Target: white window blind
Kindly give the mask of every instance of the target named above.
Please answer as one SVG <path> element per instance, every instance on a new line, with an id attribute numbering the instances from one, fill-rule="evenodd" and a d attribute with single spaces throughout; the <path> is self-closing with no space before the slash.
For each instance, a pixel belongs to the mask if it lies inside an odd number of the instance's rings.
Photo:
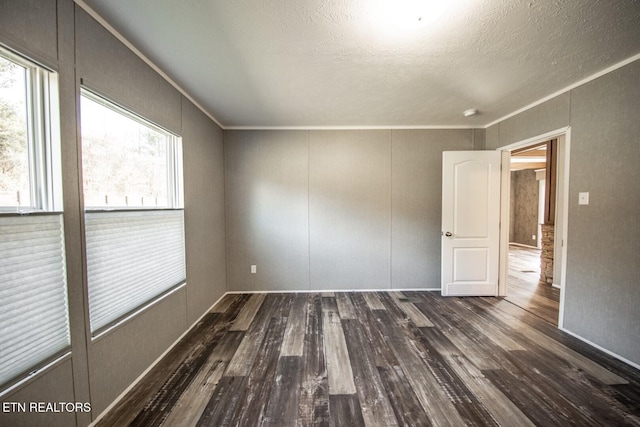
<path id="1" fill-rule="evenodd" d="M 184 219 L 183 210 L 134 210 L 130 211 L 102 211 L 85 213 L 85 227 L 87 251 L 87 263 L 91 330 L 94 335 L 122 319 L 151 300 L 185 281 L 184 234 Z"/>
<path id="2" fill-rule="evenodd" d="M 42 214 L 19 216 L 0 216 L 0 386 L 10 381 L 69 349 L 70 337 L 68 318 L 68 308 L 62 214 Z"/>

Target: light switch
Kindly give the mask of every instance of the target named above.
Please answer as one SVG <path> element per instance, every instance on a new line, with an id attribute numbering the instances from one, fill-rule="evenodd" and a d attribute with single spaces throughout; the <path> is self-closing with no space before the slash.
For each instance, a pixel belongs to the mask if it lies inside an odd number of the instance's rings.
<path id="1" fill-rule="evenodd" d="M 579 197 L 578 204 L 581 205 L 588 205 L 589 203 L 589 192 L 581 192 L 579 193 Z"/>
<path id="2" fill-rule="evenodd" d="M 257 272 L 257 266 L 255 265 L 251 265 L 251 272 L 252 274 L 256 274 Z"/>

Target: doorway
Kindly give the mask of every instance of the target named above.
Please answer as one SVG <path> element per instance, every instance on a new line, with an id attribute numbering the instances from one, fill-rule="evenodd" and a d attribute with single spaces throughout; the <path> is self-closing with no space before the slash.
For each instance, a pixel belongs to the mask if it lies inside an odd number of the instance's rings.
<path id="1" fill-rule="evenodd" d="M 557 138 L 516 149 L 511 152 L 510 169 L 511 183 L 510 187 L 509 266 L 507 300 L 557 325 L 559 305 L 559 289 L 553 287 L 554 251 L 553 247 L 555 215 L 555 201 Z"/>
<path id="2" fill-rule="evenodd" d="M 509 237 L 504 239 L 501 248 L 507 256 L 503 257 L 503 264 L 509 268 L 502 268 L 501 274 L 506 284 L 501 294 L 509 301 L 554 324 L 562 327 L 566 255 L 566 237 L 568 177 L 568 157 L 570 129 L 567 128 L 501 148 L 511 154 L 508 191 L 503 196 L 503 210 L 508 204 L 508 226 L 502 226 L 502 232 Z"/>

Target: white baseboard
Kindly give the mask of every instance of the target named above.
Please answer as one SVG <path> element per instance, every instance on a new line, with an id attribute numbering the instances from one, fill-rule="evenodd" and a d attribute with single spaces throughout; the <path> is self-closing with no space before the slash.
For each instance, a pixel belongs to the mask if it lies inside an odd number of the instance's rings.
<path id="1" fill-rule="evenodd" d="M 209 308 L 182 334 L 143 372 L 121 393 L 118 397 L 89 424 L 89 427 L 93 426 L 108 414 L 141 380 L 165 357 L 188 333 L 219 303 L 227 294 L 226 291 L 219 299 L 215 301 L 213 305 Z"/>
<path id="2" fill-rule="evenodd" d="M 541 249 L 536 246 L 529 245 L 513 242 L 509 242 L 509 246 L 516 246 L 523 247 L 527 248 L 540 250 Z"/>
<path id="3" fill-rule="evenodd" d="M 596 344 L 581 336 L 562 327 L 558 328 L 568 334 L 601 351 L 639 370 L 640 370 L 640 365 L 625 358 L 597 344 Z"/>
<path id="4" fill-rule="evenodd" d="M 411 291 L 420 292 L 440 292 L 442 288 L 386 288 L 382 289 L 339 289 L 317 290 L 257 290 L 227 291 L 216 303 L 218 302 L 227 295 L 256 294 L 278 294 L 282 293 L 301 294 L 306 294 L 315 293 L 319 294 L 323 293 L 342 292 L 413 292 Z"/>
<path id="5" fill-rule="evenodd" d="M 561 286 L 560 285 L 556 283 L 552 283 L 552 287 L 559 289 L 561 289 Z"/>

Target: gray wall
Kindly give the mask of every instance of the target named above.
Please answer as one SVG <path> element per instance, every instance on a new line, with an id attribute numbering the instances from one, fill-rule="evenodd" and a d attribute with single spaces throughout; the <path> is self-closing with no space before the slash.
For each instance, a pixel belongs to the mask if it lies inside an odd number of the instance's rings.
<path id="1" fill-rule="evenodd" d="M 223 137 L 222 129 L 197 108 L 186 98 L 182 96 L 182 111 L 183 175 L 185 191 L 185 248 L 187 283 L 187 324 L 191 325 L 226 292 L 225 217 L 224 202 L 224 170 Z"/>
<path id="2" fill-rule="evenodd" d="M 440 288 L 441 179 L 442 150 L 472 150 L 478 142 L 483 143 L 484 131 L 470 130 L 359 130 L 337 131 L 224 131 L 226 186 L 228 287 L 235 291 L 266 290 Z M 250 274 L 251 264 L 257 265 L 257 274 Z"/>
<path id="3" fill-rule="evenodd" d="M 71 1 L 45 2 L 37 0 L 0 2 L 0 44 L 21 53 L 59 73 L 61 115 L 71 120 L 61 120 L 61 140 L 67 142 L 62 147 L 62 167 L 77 172 L 76 123 L 75 83 L 73 33 L 74 29 L 73 14 L 74 5 Z M 72 357 L 59 365 L 40 373 L 18 388 L 2 396 L 1 401 L 33 402 L 54 402 L 64 400 L 90 402 L 86 346 L 86 329 L 83 321 L 71 321 Z M 78 198 L 78 182 L 77 173 L 63 175 L 63 193 L 72 196 L 64 199 L 64 220 L 70 317 L 75 320 L 84 319 L 84 295 L 82 283 L 81 240 L 78 232 L 80 217 Z M 90 414 L 63 414 L 53 417 L 48 414 L 36 414 L 0 413 L 0 425 L 23 426 L 70 426 L 77 420 L 82 426 L 90 422 Z"/>
<path id="4" fill-rule="evenodd" d="M 640 181 L 640 121 L 637 114 L 640 109 L 640 60 L 630 64 L 487 129 L 486 148 L 496 148 L 570 125 L 571 131 L 567 255 L 567 269 L 564 320 L 564 328 L 635 363 L 640 365 L 640 285 L 640 264 L 637 257 L 640 252 L 640 193 L 637 188 Z M 590 192 L 589 206 L 578 205 L 578 192 Z"/>
<path id="5" fill-rule="evenodd" d="M 224 131 L 225 170 L 226 178 L 225 196 L 227 235 L 227 259 L 236 260 L 227 264 L 229 290 L 288 290 L 308 288 L 309 266 L 308 191 L 309 187 L 308 166 L 308 132 L 250 131 L 244 132 Z M 250 274 L 250 267 L 257 264 L 257 274 Z"/>
<path id="6" fill-rule="evenodd" d="M 309 223 L 311 276 L 309 288 L 314 289 L 381 289 L 390 288 L 391 174 L 391 131 L 382 130 L 366 131 L 318 131 L 310 133 L 309 156 Z"/>
<path id="7" fill-rule="evenodd" d="M 533 246 L 537 246 L 538 240 L 538 216 L 539 194 L 539 183 L 536 178 L 536 174 L 534 170 L 511 171 L 510 230 L 510 242 Z M 536 239 L 531 238 L 536 235 Z"/>
<path id="8" fill-rule="evenodd" d="M 91 402 L 93 414 L 0 414 L 0 425 L 51 426 L 88 425 L 226 291 L 223 134 L 221 129 L 175 89 L 70 0 L 46 1 L 28 1 L 0 2 L 0 43 L 59 72 L 65 237 L 72 345 L 71 358 L 37 375 L 22 386 L 2 396 L 2 401 Z M 82 83 L 181 136 L 183 141 L 185 200 L 185 238 L 187 265 L 187 285 L 116 329 L 96 340 L 91 339 L 86 318 L 86 283 L 83 260 L 83 215 L 81 198 L 78 105 L 79 89 Z"/>
<path id="9" fill-rule="evenodd" d="M 440 288 L 441 256 L 442 176 L 442 151 L 472 150 L 469 130 L 393 130 L 392 135 L 392 218 L 391 224 L 392 268 L 392 283 L 395 288 Z M 481 130 L 475 130 L 475 141 L 481 140 L 485 133 Z"/>

